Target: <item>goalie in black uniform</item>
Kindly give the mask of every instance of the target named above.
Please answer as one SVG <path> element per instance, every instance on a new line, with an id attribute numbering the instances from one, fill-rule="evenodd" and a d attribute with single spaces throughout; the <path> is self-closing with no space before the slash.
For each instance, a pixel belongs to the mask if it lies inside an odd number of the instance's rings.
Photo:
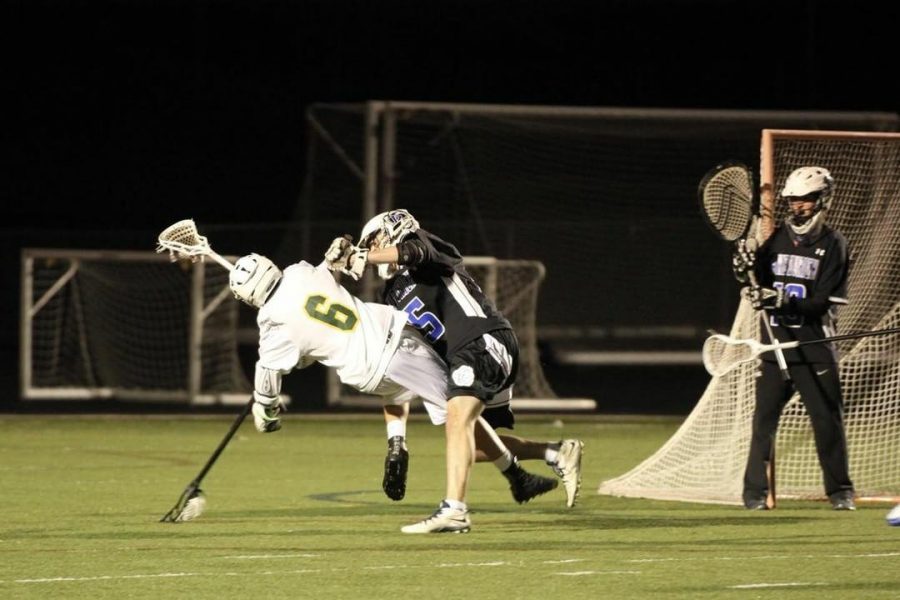
<path id="1" fill-rule="evenodd" d="M 809 166 L 792 171 L 780 195 L 790 204 L 790 214 L 754 254 L 742 242 L 734 257 L 735 276 L 743 283 L 750 283 L 749 271 L 753 269 L 758 285 L 750 285 L 742 290 L 757 310 L 765 310 L 777 342 L 807 341 L 835 335 L 835 306 L 847 304 L 848 251 L 845 237 L 824 222 L 833 192 L 833 178 L 825 168 Z M 808 345 L 783 351 L 791 381 L 785 381 L 772 353 L 763 354 L 756 384 L 756 399 L 750 448 L 743 484 L 743 501 L 747 509 L 765 509 L 768 490 L 765 464 L 774 441 L 781 412 L 795 390 L 799 393 L 810 417 L 826 492 L 835 510 L 854 510 L 854 489 L 849 474 L 846 439 L 843 422 L 843 402 L 839 377 L 837 351 L 832 343 Z M 763 343 L 771 343 L 764 332 Z"/>
<path id="2" fill-rule="evenodd" d="M 346 246 L 346 252 L 333 253 L 339 257 L 331 267 L 358 279 L 368 263 L 377 265 L 379 277 L 386 280 L 381 301 L 406 311 L 409 323 L 417 328 L 447 364 L 450 372 L 447 426 L 447 495 L 433 516 L 402 529 L 407 533 L 426 533 L 468 528 L 468 513 L 465 501 L 469 474 L 473 460 L 474 422 L 480 414 L 493 427 L 513 428 L 514 418 L 509 404 L 518 366 L 518 343 L 510 324 L 465 270 L 460 252 L 451 244 L 424 230 L 407 210 L 397 209 L 377 215 L 363 227 L 358 246 L 353 248 L 348 241 L 338 237 L 332 245 Z M 515 496 L 517 487 L 515 458 L 544 458 L 562 480 L 566 490 L 567 506 L 574 506 L 579 491 L 582 442 L 576 439 L 544 444 L 502 434 L 502 440 L 516 456 L 501 456 L 495 462 L 508 478 Z"/>

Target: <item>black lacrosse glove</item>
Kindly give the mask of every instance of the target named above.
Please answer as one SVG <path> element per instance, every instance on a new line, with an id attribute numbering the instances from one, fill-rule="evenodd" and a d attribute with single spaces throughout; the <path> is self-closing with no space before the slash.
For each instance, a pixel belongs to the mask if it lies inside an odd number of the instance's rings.
<path id="1" fill-rule="evenodd" d="M 732 266 L 735 278 L 741 283 L 749 283 L 750 277 L 750 273 L 754 268 L 756 260 L 755 250 L 748 246 L 747 240 L 742 239 L 737 242 L 732 258 Z"/>
<path id="2" fill-rule="evenodd" d="M 786 300 L 783 288 L 772 289 L 759 286 L 749 286 L 742 289 L 742 294 L 747 298 L 751 305 L 756 310 L 776 310 L 781 309 L 784 305 Z"/>

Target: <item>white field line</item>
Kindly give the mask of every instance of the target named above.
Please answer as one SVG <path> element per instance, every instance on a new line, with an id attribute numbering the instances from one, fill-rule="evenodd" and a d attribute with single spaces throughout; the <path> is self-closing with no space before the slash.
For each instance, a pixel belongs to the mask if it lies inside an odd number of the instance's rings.
<path id="1" fill-rule="evenodd" d="M 470 568 L 513 566 L 518 567 L 527 566 L 522 562 L 493 561 L 491 562 L 443 563 L 436 565 L 378 565 L 357 567 L 356 569 L 344 567 L 333 567 L 325 569 L 318 569 L 314 568 L 289 570 L 216 573 L 146 573 L 127 575 L 106 575 L 59 577 L 38 577 L 27 579 L 15 579 L 8 581 L 0 580 L 0 584 L 7 583 L 56 583 L 123 580 L 132 579 L 159 579 L 171 577 L 208 577 L 235 576 L 244 577 L 258 575 L 280 575 L 334 572 L 344 572 L 356 570 L 397 569 Z M 319 556 L 314 554 L 306 554 L 286 555 L 282 554 L 270 556 L 276 558 L 309 558 Z M 229 558 L 237 560 L 261 558 L 266 558 L 268 555 L 239 555 L 218 558 Z M 544 561 L 551 563 L 556 561 Z"/>
<path id="2" fill-rule="evenodd" d="M 581 576 L 594 575 L 637 574 L 641 574 L 641 571 L 629 570 L 610 570 L 608 571 L 588 571 L 566 572 L 562 572 L 556 573 L 556 575 L 567 576 Z"/>
<path id="3" fill-rule="evenodd" d="M 564 559 L 560 560 L 552 560 L 542 561 L 542 564 L 562 564 L 569 563 L 582 562 L 587 559 Z"/>
<path id="4" fill-rule="evenodd" d="M 208 577 L 212 578 L 224 576 L 244 577 L 262 575 L 273 575 L 302 574 L 329 572 L 346 572 L 356 570 L 395 569 L 417 569 L 483 567 L 512 566 L 521 567 L 528 566 L 525 562 L 494 561 L 490 562 L 456 563 L 445 563 L 438 565 L 382 565 L 354 567 L 309 568 L 292 570 L 232 572 L 186 572 L 60 577 L 28 578 L 9 580 L 0 580 L 0 584 L 14 583 L 23 584 L 105 581 L 184 577 Z M 760 560 L 841 558 L 846 559 L 894 558 L 900 556 L 900 552 L 883 553 L 814 555 L 770 555 L 750 557 L 743 556 L 625 559 L 624 563 L 659 563 L 666 562 Z M 586 570 L 580 571 L 559 572 L 555 575 L 570 576 L 625 574 L 642 574 L 639 570 Z M 321 556 L 314 554 L 287 554 L 282 555 L 238 555 L 218 557 L 237 560 L 265 558 L 312 558 Z M 791 582 L 787 583 L 771 583 L 745 584 L 741 586 L 731 586 L 736 589 L 749 586 L 766 586 L 775 587 L 827 585 L 823 583 L 810 583 Z M 587 559 L 566 559 L 557 561 L 542 561 L 541 564 L 552 564 L 582 562 Z"/>
<path id="5" fill-rule="evenodd" d="M 729 589 L 760 589 L 773 588 L 796 587 L 806 587 L 823 586 L 828 584 L 821 582 L 810 583 L 806 582 L 787 582 L 783 583 L 766 583 L 748 584 L 729 586 Z"/>
<path id="6" fill-rule="evenodd" d="M 322 555 L 316 554 L 261 554 L 259 555 L 237 555 L 217 557 L 217 558 L 222 559 L 244 560 L 273 559 L 296 558 L 315 558 Z"/>
<path id="7" fill-rule="evenodd" d="M 662 558 L 627 559 L 623 562 L 634 563 L 684 562 L 707 561 L 737 561 L 760 560 L 785 560 L 808 559 L 827 559 L 831 558 L 852 559 L 884 558 L 889 557 L 896 557 L 900 556 L 900 552 L 889 552 L 887 553 L 845 554 L 823 555 L 773 555 L 749 556 L 719 556 L 678 558 L 674 557 Z"/>

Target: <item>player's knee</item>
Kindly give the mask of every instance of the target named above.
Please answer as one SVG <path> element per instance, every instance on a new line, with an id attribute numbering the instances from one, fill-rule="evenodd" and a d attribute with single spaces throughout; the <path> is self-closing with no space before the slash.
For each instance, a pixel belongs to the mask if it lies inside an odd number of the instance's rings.
<path id="1" fill-rule="evenodd" d="M 482 401 L 473 396 L 456 396 L 448 400 L 447 409 L 448 423 L 451 421 L 470 424 L 474 422 L 480 414 L 483 408 Z"/>

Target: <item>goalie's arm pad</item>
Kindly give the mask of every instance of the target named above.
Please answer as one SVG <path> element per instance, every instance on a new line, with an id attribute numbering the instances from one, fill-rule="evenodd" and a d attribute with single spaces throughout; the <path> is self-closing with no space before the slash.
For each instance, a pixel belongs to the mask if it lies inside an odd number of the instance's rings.
<path id="1" fill-rule="evenodd" d="M 253 394 L 255 401 L 267 407 L 276 405 L 280 403 L 280 398 L 281 382 L 282 376 L 280 371 L 266 368 L 257 361 L 255 371 L 254 386 L 254 390 Z"/>

